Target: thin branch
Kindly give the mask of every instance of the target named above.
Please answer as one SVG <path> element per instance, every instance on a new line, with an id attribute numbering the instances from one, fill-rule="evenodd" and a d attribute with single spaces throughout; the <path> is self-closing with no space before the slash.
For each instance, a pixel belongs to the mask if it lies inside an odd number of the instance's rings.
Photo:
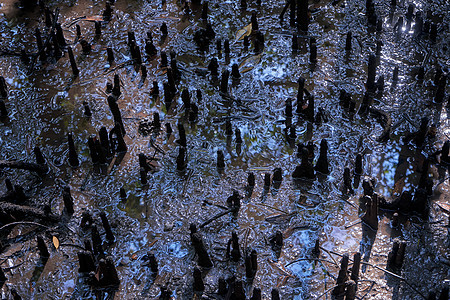
<path id="1" fill-rule="evenodd" d="M 263 203 L 256 203 L 254 204 L 264 206 L 273 210 L 275 210 L 281 212 L 285 214 L 290 214 L 287 212 L 282 210 L 271 206 Z"/>
<path id="2" fill-rule="evenodd" d="M 30 65 L 28 73 L 31 74 L 33 71 L 34 66 L 39 56 L 48 46 L 50 42 L 52 34 L 51 36 L 51 34 L 54 30 L 56 27 L 57 22 L 59 15 L 59 8 L 56 8 L 52 25 L 49 31 L 48 30 L 48 35 L 46 40 L 43 46 L 36 54 L 33 58 Z"/>
<path id="3" fill-rule="evenodd" d="M 319 261 L 320 264 L 322 268 L 326 273 L 326 275 L 330 277 L 334 280 L 337 280 L 337 278 L 329 272 L 325 265 L 324 265 L 322 261 Z"/>
<path id="4" fill-rule="evenodd" d="M 372 283 L 368 290 L 360 299 L 361 300 L 362 300 L 369 294 L 373 287 L 376 283 L 375 281 L 372 281 Z"/>
<path id="5" fill-rule="evenodd" d="M 333 264 L 337 264 L 336 263 L 328 260 L 317 258 L 301 258 L 296 260 L 295 260 L 285 265 L 285 267 L 287 267 L 297 262 L 302 261 L 308 260 L 311 261 L 325 262 Z"/>
<path id="6" fill-rule="evenodd" d="M 8 271 L 16 268 L 24 264 L 26 261 L 24 261 L 22 262 L 17 265 L 11 266 L 13 267 L 3 268 L 4 271 Z"/>
<path id="7" fill-rule="evenodd" d="M 66 244 L 60 244 L 60 247 L 72 247 L 83 250 L 87 250 L 83 247 L 75 244 L 64 243 Z"/>
<path id="8" fill-rule="evenodd" d="M 0 169 L 4 168 L 21 169 L 27 170 L 30 171 L 34 171 L 38 173 L 46 173 L 48 170 L 47 166 L 39 164 L 20 161 L 14 161 L 0 160 Z"/>
<path id="9" fill-rule="evenodd" d="M 104 78 L 111 73 L 117 70 L 129 66 L 127 65 L 132 65 L 134 62 L 134 60 L 128 60 L 118 65 L 113 68 L 111 68 L 99 75 L 89 79 L 87 79 L 83 81 L 79 81 L 73 84 L 72 87 L 81 86 L 88 83 Z"/>
<path id="10" fill-rule="evenodd" d="M 339 199 L 341 200 L 357 209 L 358 209 L 360 208 L 348 200 L 342 197 Z"/>
<path id="11" fill-rule="evenodd" d="M 15 222 L 9 223 L 1 227 L 0 226 L 0 231 L 11 226 L 20 225 L 32 225 L 39 226 L 48 229 L 50 228 L 46 226 L 35 222 L 22 221 L 20 222 Z"/>
<path id="12" fill-rule="evenodd" d="M 317 297 L 317 298 L 314 299 L 317 300 L 321 298 L 327 294 L 329 292 L 338 286 L 339 285 L 336 285 L 332 286 L 332 287 L 328 289 Z"/>
<path id="13" fill-rule="evenodd" d="M 345 226 L 345 229 L 348 229 L 356 225 L 361 223 L 362 221 L 361 220 L 357 220 L 357 221 L 349 225 Z"/>
<path id="14" fill-rule="evenodd" d="M 222 212 L 211 218 L 200 225 L 199 228 L 203 228 L 204 227 L 215 220 L 218 219 L 223 216 L 231 212 L 237 211 L 236 210 L 235 208 L 231 208 L 231 209 Z"/>
<path id="15" fill-rule="evenodd" d="M 217 207 L 221 209 L 228 210 L 229 208 L 222 205 L 216 204 L 213 203 L 207 200 L 203 200 L 203 203 L 206 204 Z"/>
<path id="16" fill-rule="evenodd" d="M 320 249 L 321 249 L 327 253 L 333 261 L 336 266 L 340 266 L 339 265 L 331 254 L 332 253 L 328 250 L 320 246 L 319 245 Z"/>

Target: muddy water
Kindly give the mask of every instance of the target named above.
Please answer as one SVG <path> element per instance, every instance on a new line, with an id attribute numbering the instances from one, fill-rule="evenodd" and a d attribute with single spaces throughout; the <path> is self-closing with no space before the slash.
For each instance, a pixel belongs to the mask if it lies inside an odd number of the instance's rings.
<path id="1" fill-rule="evenodd" d="M 406 13 L 408 3 L 401 2 L 391 16 L 388 0 L 377 3 L 376 8 L 383 21 L 383 47 L 377 74 L 386 76 L 385 93 L 374 105 L 390 114 L 394 122 L 402 121 L 387 144 L 376 141 L 383 130 L 374 118 L 348 117 L 338 104 L 339 89 L 345 88 L 358 102 L 364 94 L 368 55 L 375 50 L 376 33 L 367 33 L 364 1 L 342 1 L 336 7 L 324 1 L 312 3 L 309 36 L 316 37 L 318 45 L 318 64 L 313 70 L 309 64 L 308 41 L 301 38 L 301 52 L 292 54 L 291 40 L 295 30 L 289 27 L 289 12 L 282 25 L 278 22 L 283 3 L 265 1 L 242 12 L 237 1 L 209 1 L 210 19 L 218 38 L 230 40 L 231 55 L 218 55 L 214 41 L 207 53 L 198 51 L 192 37 L 203 24 L 199 18 L 201 8 L 193 8 L 192 16 L 185 16 L 180 3 L 169 1 L 162 3 L 119 0 L 115 5 L 112 20 L 102 26 L 102 35 L 95 38 L 93 22 L 75 18 L 101 15 L 105 5 L 100 2 L 81 1 L 49 2 L 51 8 L 59 7 L 59 17 L 67 42 L 72 45 L 80 71 L 79 77 L 73 79 L 67 54 L 57 61 L 37 62 L 33 68 L 22 63 L 17 56 L 2 55 L 0 68 L 9 88 L 9 98 L 5 101 L 10 115 L 9 123 L 1 125 L 1 159 L 33 160 L 33 146 L 40 146 L 52 170 L 44 179 L 22 171 L 7 170 L 2 176 L 22 185 L 37 205 L 50 204 L 54 212 L 62 212 L 61 188 L 68 184 L 72 189 L 76 207 L 74 216 L 63 225 L 45 231 L 44 236 L 50 247 L 51 257 L 44 267 L 40 265 L 35 242 L 28 226 L 17 226 L 8 237 L 10 244 L 0 257 L 9 279 L 1 291 L 6 296 L 13 287 L 26 299 L 96 298 L 96 294 L 78 274 L 77 252 L 89 234 L 79 228 L 82 211 L 89 210 L 98 218 L 99 211 L 107 212 L 117 241 L 106 249 L 114 258 L 121 281 L 118 291 L 102 291 L 100 298 L 129 299 L 150 299 L 158 297 L 160 286 L 168 285 L 176 299 L 192 298 L 192 274 L 196 261 L 189 237 L 189 223 L 200 224 L 223 210 L 209 203 L 223 205 L 234 190 L 246 196 L 247 173 L 255 172 L 257 184 L 250 197 L 244 197 L 237 217 L 226 215 L 201 229 L 215 266 L 205 273 L 205 296 L 214 297 L 219 277 L 235 276 L 244 279 L 244 262 L 234 263 L 225 258 L 226 245 L 233 229 L 238 233 L 242 248 L 257 249 L 259 269 L 253 283 L 244 284 L 248 295 L 253 287 L 261 287 L 265 299 L 270 297 L 271 288 L 279 287 L 283 299 L 301 299 L 330 298 L 324 292 L 334 286 L 340 257 L 323 251 L 321 264 L 307 260 L 317 238 L 323 248 L 340 254 L 361 251 L 364 261 L 384 268 L 393 238 L 400 237 L 408 241 L 407 256 L 402 276 L 422 294 L 439 289 L 448 276 L 447 217 L 441 207 L 448 203 L 448 180 L 441 183 L 436 175 L 435 194 L 429 223 L 412 216 L 403 216 L 400 229 L 391 229 L 391 213 L 381 213 L 378 233 L 354 223 L 359 220 L 358 199 L 362 192 L 360 187 L 351 196 L 342 196 L 342 175 L 345 167 L 353 168 L 356 153 L 364 153 L 364 176 L 376 178 L 378 192 L 388 197 L 400 191 L 394 189 L 400 157 L 406 157 L 404 190 L 417 183 L 415 172 L 423 159 L 440 148 L 448 133 L 447 111 L 429 104 L 434 94 L 433 78 L 436 67 L 448 65 L 448 5 L 443 1 L 415 1 L 415 8 L 432 12 L 435 21 L 441 21 L 438 43 L 415 41 L 410 32 L 404 32 L 398 40 L 393 33 L 394 20 Z M 300 162 L 295 149 L 285 141 L 285 99 L 296 97 L 298 76 L 306 78 L 306 89 L 314 94 L 317 106 L 326 109 L 330 121 L 321 125 L 311 124 L 294 115 L 298 143 L 314 142 L 317 160 L 320 139 L 328 139 L 331 174 L 296 186 L 290 175 Z M 143 60 L 149 72 L 144 84 L 132 64 L 126 41 L 128 31 L 135 31 L 137 43 L 143 51 L 147 31 L 152 31 L 157 50 L 176 51 L 182 75 L 178 90 L 189 89 L 192 100 L 200 107 L 198 123 L 188 123 L 179 93 L 174 106 L 167 112 L 164 102 L 162 83 L 166 81 L 165 70 L 160 68 L 160 57 Z M 93 168 L 86 140 L 104 125 L 110 130 L 114 123 L 106 101 L 106 82 L 112 82 L 115 73 L 121 77 L 122 93 L 118 102 L 125 123 L 128 151 L 119 165 L 111 164 L 104 174 Z M 0 7 L 1 49 L 17 53 L 23 48 L 29 53 L 36 53 L 34 30 L 37 25 L 44 32 L 43 14 L 37 9 L 25 12 L 13 2 L 3 1 Z M 420 299 L 419 295 L 404 283 L 373 267 L 366 267 L 357 294 L 368 299 Z M 250 68 L 238 82 L 230 83 L 230 95 L 241 102 L 228 103 L 219 93 L 218 83 L 202 72 L 213 57 L 218 57 L 220 70 L 245 61 Z M 262 55 L 256 56 L 251 50 L 244 52 L 242 40 L 236 41 L 236 32 L 249 24 L 252 11 L 256 13 L 266 42 Z M 438 128 L 437 138 L 422 149 L 403 144 L 401 136 L 417 129 L 422 116 L 429 116 Z M 138 131 L 139 120 L 152 117 L 154 112 L 159 112 L 163 123 L 170 123 L 175 133 L 168 139 L 163 129 L 157 136 L 142 136 Z M 181 174 L 176 169 L 178 122 L 184 123 L 187 135 L 187 170 Z M 155 158 L 159 170 L 149 175 L 147 186 L 140 183 L 138 156 L 139 152 Z M 73 131 L 82 166 L 73 170 L 68 164 L 67 132 Z M 263 189 L 263 174 L 282 167 L 284 179 L 279 189 Z M 267 242 L 277 229 L 284 233 L 284 247 L 278 259 Z M 233 127 L 241 130 L 243 141 L 241 152 L 237 150 L 234 138 L 225 135 L 225 118 L 230 118 Z M 152 250 L 159 261 L 159 276 L 153 279 L 142 258 Z M 76 40 L 75 23 L 80 25 L 83 38 L 92 43 L 92 52 L 85 56 Z M 346 58 L 344 48 L 345 35 L 350 29 L 354 36 L 352 54 Z M 221 173 L 216 167 L 216 150 L 224 150 L 226 167 Z M 418 85 L 413 74 L 420 64 L 426 66 L 425 81 Z M 153 79 L 159 82 L 160 98 L 152 99 L 149 94 Z M 106 60 L 106 47 L 113 47 L 116 60 L 110 67 Z M 159 29 L 164 21 L 168 26 L 169 36 L 161 43 Z M 83 116 L 83 101 L 87 101 L 94 114 L 90 119 Z M 399 66 L 399 81 L 395 86 L 391 80 L 394 66 Z M 121 186 L 128 192 L 128 200 L 123 204 L 118 196 Z M 275 224 L 266 218 L 293 213 Z M 52 235 L 61 241 L 58 250 L 52 244 Z M 197 89 L 203 91 L 201 102 L 194 96 Z"/>

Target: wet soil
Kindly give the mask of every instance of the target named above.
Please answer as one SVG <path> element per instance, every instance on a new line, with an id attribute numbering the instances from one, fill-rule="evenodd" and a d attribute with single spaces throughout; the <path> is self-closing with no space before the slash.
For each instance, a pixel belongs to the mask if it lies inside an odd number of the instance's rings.
<path id="1" fill-rule="evenodd" d="M 22 170 L 2 169 L 0 191 L 6 193 L 5 179 L 23 186 L 30 205 L 41 208 L 48 204 L 53 213 L 64 215 L 61 223 L 42 226 L 24 224 L 2 229 L 1 266 L 8 279 L 2 287 L 2 298 L 9 299 L 12 288 L 25 299 L 158 299 L 161 286 L 168 286 L 174 299 L 217 298 L 218 277 L 242 279 L 248 298 L 254 286 L 261 288 L 264 299 L 269 299 L 272 288 L 278 288 L 283 299 L 329 299 L 338 274 L 340 254 L 362 252 L 363 261 L 384 269 L 395 237 L 407 241 L 405 262 L 398 278 L 369 265 L 363 266 L 357 293 L 358 299 L 421 299 L 434 290 L 438 295 L 449 278 L 448 232 L 449 184 L 445 169 L 438 159 L 432 162 L 429 175 L 433 180 L 433 194 L 430 198 L 430 215 L 424 218 L 400 212 L 400 224 L 396 229 L 391 226 L 393 211 L 380 211 L 377 232 L 358 222 L 364 212 L 359 203 L 363 190 L 360 184 L 351 195 L 342 193 L 344 167 L 353 170 L 357 153 L 363 155 L 363 179 L 375 178 L 375 191 L 389 199 L 417 186 L 423 161 L 439 150 L 448 138 L 449 126 L 446 106 L 433 103 L 436 87 L 434 77 L 437 69 L 449 70 L 449 4 L 444 0 L 414 1 L 415 9 L 439 26 L 437 42 L 413 36 L 414 21 L 409 32 L 404 26 L 399 37 L 393 32 L 396 21 L 406 14 L 409 2 L 399 1 L 395 9 L 390 9 L 390 1 L 379 1 L 374 4 L 383 25 L 382 32 L 368 32 L 365 1 L 309 1 L 310 23 L 307 34 L 289 26 L 289 9 L 280 25 L 283 2 L 275 1 L 249 2 L 247 10 L 240 9 L 240 1 L 209 1 L 208 21 L 214 26 L 215 38 L 207 51 L 200 51 L 193 40 L 194 33 L 206 25 L 201 18 L 201 5 L 191 5 L 191 13 L 187 16 L 180 1 L 117 1 L 113 6 L 112 20 L 101 22 L 101 35 L 95 36 L 94 20 L 100 20 L 105 7 L 104 1 L 47 1 L 50 11 L 59 10 L 58 16 L 66 41 L 73 49 L 80 74 L 73 77 L 67 52 L 60 58 L 24 64 L 19 55 L 22 49 L 33 58 L 38 51 L 34 31 L 39 27 L 45 40 L 48 32 L 43 11 L 39 6 L 27 10 L 14 0 L 0 3 L 0 69 L 9 89 L 5 102 L 10 117 L 0 125 L 0 159 L 34 161 L 33 147 L 40 146 L 50 170 L 44 177 Z M 92 233 L 79 227 L 84 211 L 91 212 L 105 242 L 105 252 L 113 258 L 121 281 L 118 288 L 94 289 L 88 283 L 88 275 L 79 273 L 78 253 Z M 115 73 L 120 76 L 121 94 L 117 101 L 126 131 L 127 153 L 102 166 L 92 164 L 87 140 L 104 126 L 109 130 L 115 125 L 107 100 L 107 82 L 113 82 Z M 373 107 L 391 116 L 394 127 L 388 142 L 378 141 L 383 129 L 374 117 L 348 114 L 339 104 L 340 89 L 346 90 L 359 107 L 364 95 L 369 54 L 375 52 L 377 39 L 383 42 L 376 73 L 385 77 L 385 91 L 375 99 Z M 193 271 L 197 261 L 189 236 L 190 223 L 200 225 L 221 212 L 235 189 L 242 197 L 238 214 L 227 214 L 199 229 L 215 266 L 202 272 L 206 286 L 203 295 L 192 291 Z M 305 89 L 315 96 L 316 111 L 323 108 L 329 120 L 318 124 L 294 113 L 296 139 L 287 141 L 286 99 L 293 98 L 295 110 L 299 76 L 305 77 Z M 297 155 L 297 144 L 312 142 L 315 147 L 314 164 L 318 160 L 321 139 L 328 141 L 329 175 L 320 174 L 313 180 L 295 182 L 291 175 L 301 160 Z M 242 252 L 254 248 L 258 254 L 258 271 L 252 281 L 246 279 L 244 261 L 234 262 L 225 255 L 232 230 L 237 232 Z M 166 107 L 163 83 L 167 81 L 167 69 L 161 66 L 160 51 L 174 51 L 181 74 L 172 106 Z M 239 31 L 251 23 L 252 12 L 256 14 L 265 42 L 263 52 L 255 53 L 252 44 L 246 52 Z M 213 78 L 207 68 L 212 58 L 218 58 L 219 73 L 236 63 L 240 65 L 241 79 L 229 81 L 229 96 L 220 93 L 220 78 Z M 421 118 L 426 116 L 436 128 L 436 135 L 420 147 L 403 141 L 405 136 L 418 130 Z M 149 75 L 144 82 L 127 46 L 127 34 L 133 30 Z M 178 123 L 183 123 L 186 131 L 186 170 L 177 171 Z M 190 122 L 181 98 L 184 88 L 190 91 L 191 101 L 199 107 L 198 120 Z M 152 120 L 155 112 L 160 114 L 162 129 L 144 136 L 138 129 L 144 119 Z M 67 133 L 73 133 L 81 164 L 76 169 L 69 165 Z M 279 187 L 264 188 L 264 173 L 273 173 L 275 168 L 282 168 L 283 179 Z M 145 184 L 140 183 L 139 153 L 145 153 L 152 165 Z M 67 184 L 71 188 L 75 211 L 71 217 L 64 210 L 62 191 Z M 106 211 L 116 242 L 107 244 L 99 213 Z M 50 257 L 45 263 L 40 259 L 35 236 L 40 233 L 49 247 Z M 268 242 L 278 229 L 283 232 L 284 244 L 278 257 Z M 150 31 L 159 54 L 152 58 L 144 55 L 146 33 Z M 149 252 L 153 252 L 158 262 L 158 276 L 153 276 L 145 261 Z M 75 30 L 78 23 L 83 38 L 93 46 L 90 54 L 83 53 Z M 317 64 L 311 65 L 309 59 L 309 41 L 313 36 L 317 41 Z M 226 120 L 231 121 L 232 129 L 240 129 L 243 142 L 238 147 L 234 135 L 226 135 Z M 219 53 L 216 46 L 217 39 L 230 41 L 230 54 Z M 347 31 L 354 33 L 351 54 L 344 51 Z M 225 169 L 219 171 L 216 162 L 218 149 L 224 152 Z M 256 177 L 256 187 L 248 193 L 247 176 L 252 171 Z M 310 258 L 317 239 L 322 249 L 319 261 Z M 109 65 L 106 53 L 106 47 L 112 47 L 116 61 Z M 292 52 L 292 36 L 299 33 L 299 51 Z M 426 68 L 423 83 L 415 79 L 419 66 Z M 159 97 L 150 96 L 153 81 L 158 81 Z M 161 40 L 160 26 L 167 23 L 168 36 Z M 84 116 L 84 102 L 88 103 L 93 116 Z M 391 81 L 396 65 L 399 69 L 398 82 Z M 126 202 L 119 197 L 120 187 L 127 192 Z M 166 133 L 165 123 L 171 123 L 172 135 Z M 201 90 L 201 100 L 196 97 L 196 90 Z"/>

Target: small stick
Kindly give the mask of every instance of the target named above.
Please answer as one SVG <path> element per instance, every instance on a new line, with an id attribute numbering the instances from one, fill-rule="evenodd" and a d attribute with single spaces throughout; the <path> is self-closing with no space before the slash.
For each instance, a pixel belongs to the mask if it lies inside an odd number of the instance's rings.
<path id="1" fill-rule="evenodd" d="M 203 203 L 206 204 L 210 205 L 226 210 L 230 209 L 229 208 L 218 204 L 211 203 L 210 201 L 206 200 L 204 200 Z"/>
<path id="2" fill-rule="evenodd" d="M 15 222 L 9 223 L 0 227 L 0 231 L 11 226 L 20 225 L 32 225 L 39 226 L 48 229 L 50 228 L 46 226 L 35 222 L 23 221 L 19 221 L 21 222 Z"/>
<path id="3" fill-rule="evenodd" d="M 349 225 L 345 226 L 345 229 L 348 229 L 358 224 L 362 223 L 362 221 L 361 220 L 357 220 L 357 221 Z"/>
<path id="4" fill-rule="evenodd" d="M 60 216 L 45 213 L 43 210 L 34 207 L 19 205 L 1 201 L 0 204 L 0 212 L 3 214 L 9 214 L 16 218 L 22 219 L 28 217 L 33 218 L 37 218 L 50 221 L 55 222 L 60 220 Z"/>
<path id="5" fill-rule="evenodd" d="M 338 266 L 336 262 L 331 261 L 323 259 L 317 258 L 302 258 L 295 260 L 291 262 L 290 262 L 284 266 L 285 268 L 297 262 L 308 260 L 312 261 L 325 262 L 337 265 Z"/>
<path id="6" fill-rule="evenodd" d="M 236 210 L 235 208 L 231 208 L 216 215 L 206 221 L 199 226 L 199 228 L 203 228 L 204 227 L 215 220 L 216 220 L 225 215 L 231 212 L 235 212 Z"/>
<path id="7" fill-rule="evenodd" d="M 319 247 L 319 248 L 326 252 L 330 257 L 333 261 L 336 266 L 339 266 L 337 262 L 336 261 L 333 256 L 332 256 L 330 251 L 320 246 Z"/>
<path id="8" fill-rule="evenodd" d="M 321 298 L 327 294 L 327 293 L 331 291 L 335 288 L 339 286 L 337 285 L 336 285 L 332 286 L 332 287 L 328 289 L 316 298 L 315 300 L 317 300 Z"/>
<path id="9" fill-rule="evenodd" d="M 275 210 L 285 214 L 290 214 L 287 212 L 282 210 L 271 206 L 263 203 L 255 203 L 255 204 L 264 206 L 273 210 Z"/>
<path id="10" fill-rule="evenodd" d="M 34 171 L 40 173 L 44 173 L 48 170 L 46 166 L 44 165 L 19 161 L 12 161 L 0 160 L 0 169 L 5 168 L 23 169 L 25 170 Z"/>

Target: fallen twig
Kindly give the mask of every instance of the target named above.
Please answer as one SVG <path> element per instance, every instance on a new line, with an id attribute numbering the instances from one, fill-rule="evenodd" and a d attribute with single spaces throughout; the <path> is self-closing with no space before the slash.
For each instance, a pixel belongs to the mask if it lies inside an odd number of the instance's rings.
<path id="1" fill-rule="evenodd" d="M 326 263 L 336 264 L 334 265 L 338 266 L 336 262 L 331 261 L 323 259 L 317 258 L 302 258 L 295 260 L 285 265 L 285 267 L 287 267 L 297 262 L 302 261 L 308 260 L 309 261 L 328 262 Z"/>
<path id="2" fill-rule="evenodd" d="M 345 226 L 345 229 L 348 229 L 356 225 L 361 223 L 362 221 L 361 220 L 357 220 L 357 221 L 349 225 Z"/>
<path id="3" fill-rule="evenodd" d="M 363 299 L 369 294 L 376 282 L 375 281 L 371 281 L 372 284 L 371 285 L 368 290 L 360 299 L 361 300 Z"/>
<path id="4" fill-rule="evenodd" d="M 87 250 L 83 247 L 75 244 L 69 244 L 65 243 L 67 244 L 61 244 L 58 246 L 63 247 L 72 247 L 83 250 Z"/>
<path id="5" fill-rule="evenodd" d="M 331 291 L 339 285 L 335 285 L 325 291 L 316 298 L 315 299 L 317 300 L 321 298 L 329 292 Z"/>
<path id="6" fill-rule="evenodd" d="M 48 229 L 50 228 L 46 226 L 35 222 L 23 221 L 20 222 L 15 222 L 9 223 L 0 227 L 0 231 L 8 227 L 18 225 L 32 225 L 39 226 Z"/>
<path id="7" fill-rule="evenodd" d="M 274 210 L 278 211 L 287 215 L 288 213 L 289 215 L 289 213 L 282 210 L 266 204 L 262 203 L 254 203 L 257 205 L 261 205 L 271 209 Z"/>
<path id="8" fill-rule="evenodd" d="M 235 208 L 231 208 L 231 209 L 224 211 L 214 216 L 203 223 L 199 226 L 199 228 L 203 228 L 204 227 L 215 220 L 216 220 L 225 215 L 231 212 L 235 212 L 236 210 Z"/>
<path id="9" fill-rule="evenodd" d="M 36 208 L 28 206 L 24 206 L 10 203 L 6 202 L 0 202 L 0 213 L 7 215 L 11 215 L 18 219 L 22 219 L 28 216 L 34 218 L 38 218 L 42 220 L 46 220 L 54 222 L 60 220 L 60 216 L 52 214 L 46 214 L 43 210 Z"/>
<path id="10" fill-rule="evenodd" d="M 48 167 L 44 165 L 34 163 L 30 163 L 21 161 L 12 161 L 0 160 L 0 169 L 3 168 L 23 169 L 25 170 L 34 171 L 40 173 L 40 174 L 45 173 L 48 171 Z"/>
<path id="11" fill-rule="evenodd" d="M 128 60 L 118 65 L 113 68 L 111 68 L 99 75 L 92 78 L 81 81 L 79 81 L 72 85 L 72 87 L 86 84 L 96 80 L 102 79 L 103 78 L 117 70 L 133 64 L 134 64 L 134 60 Z"/>
<path id="12" fill-rule="evenodd" d="M 3 271 L 9 271 L 18 267 L 24 264 L 26 261 L 24 261 L 16 265 L 10 267 L 4 268 L 3 267 Z"/>
<path id="13" fill-rule="evenodd" d="M 330 251 L 320 246 L 319 246 L 321 250 L 325 251 L 330 257 L 333 261 L 336 266 L 340 266 L 339 265 L 332 255 L 331 255 Z"/>
<path id="14" fill-rule="evenodd" d="M 230 209 L 229 208 L 218 204 L 215 204 L 207 200 L 203 200 L 203 203 L 206 204 L 220 208 L 226 210 Z"/>

